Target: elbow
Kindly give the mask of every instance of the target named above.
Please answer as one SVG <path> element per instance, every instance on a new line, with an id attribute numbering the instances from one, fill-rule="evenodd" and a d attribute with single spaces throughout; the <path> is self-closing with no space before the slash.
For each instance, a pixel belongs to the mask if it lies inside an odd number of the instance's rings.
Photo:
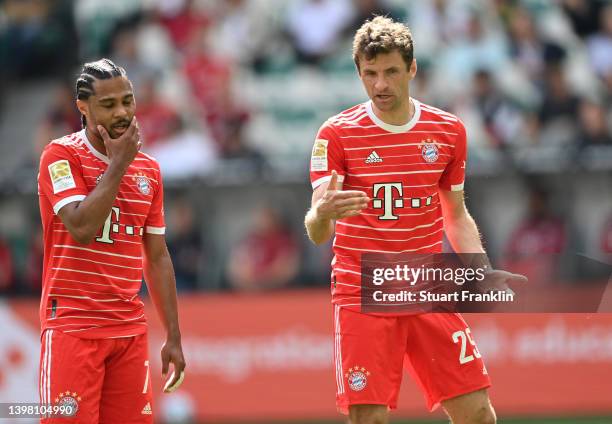
<path id="1" fill-rule="evenodd" d="M 310 240 L 315 246 L 319 246 L 325 243 L 329 240 L 329 237 L 317 236 L 311 235 L 313 234 L 308 234 L 308 236 Z"/>

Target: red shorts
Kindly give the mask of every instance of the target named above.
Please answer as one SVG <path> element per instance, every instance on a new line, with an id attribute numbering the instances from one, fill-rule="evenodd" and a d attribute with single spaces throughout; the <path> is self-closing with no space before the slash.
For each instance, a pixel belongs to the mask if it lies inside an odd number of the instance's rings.
<path id="1" fill-rule="evenodd" d="M 46 330 L 42 336 L 39 390 L 42 405 L 72 405 L 77 411 L 73 417 L 47 417 L 40 421 L 45 424 L 85 423 L 89 424 L 104 423 L 153 423 L 151 408 L 152 396 L 148 357 L 147 334 L 130 337 L 110 339 L 82 339 L 54 330 Z"/>
<path id="2" fill-rule="evenodd" d="M 373 404 L 386 405 L 393 410 L 396 406 L 404 367 L 408 371 L 425 395 L 427 407 L 432 411 L 439 406 L 441 401 L 491 386 L 488 374 L 466 323 L 459 314 L 427 314 L 404 316 L 376 316 L 364 314 L 335 306 L 335 343 L 334 347 L 337 390 L 336 401 L 338 409 L 347 414 L 349 405 L 362 404 Z"/>

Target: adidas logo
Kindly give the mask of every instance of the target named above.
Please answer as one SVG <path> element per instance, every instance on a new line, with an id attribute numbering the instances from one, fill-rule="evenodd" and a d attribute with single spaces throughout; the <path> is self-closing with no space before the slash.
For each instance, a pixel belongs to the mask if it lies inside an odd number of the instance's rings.
<path id="1" fill-rule="evenodd" d="M 141 414 L 146 415 L 152 415 L 152 411 L 151 407 L 150 402 L 147 402 L 147 403 L 143 409 L 142 408 Z"/>
<path id="2" fill-rule="evenodd" d="M 372 151 L 365 161 L 366 164 L 375 163 L 379 163 L 383 162 L 383 159 L 374 151 Z"/>

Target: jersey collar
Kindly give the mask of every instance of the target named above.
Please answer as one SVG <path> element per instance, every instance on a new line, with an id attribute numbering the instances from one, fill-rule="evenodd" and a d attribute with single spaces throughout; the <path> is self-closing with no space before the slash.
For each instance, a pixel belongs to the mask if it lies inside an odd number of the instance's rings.
<path id="1" fill-rule="evenodd" d="M 87 147 L 94 156 L 106 163 L 109 164 L 110 162 L 109 158 L 95 149 L 87 137 L 85 128 L 81 132 L 81 137 Z"/>
<path id="2" fill-rule="evenodd" d="M 414 127 L 419 120 L 421 111 L 420 103 L 417 99 L 410 98 L 414 105 L 415 111 L 413 116 L 410 121 L 403 125 L 394 125 L 386 123 L 376 116 L 373 110 L 371 99 L 365 105 L 367 113 L 370 118 L 376 125 L 385 130 L 394 133 L 403 133 L 408 131 Z"/>

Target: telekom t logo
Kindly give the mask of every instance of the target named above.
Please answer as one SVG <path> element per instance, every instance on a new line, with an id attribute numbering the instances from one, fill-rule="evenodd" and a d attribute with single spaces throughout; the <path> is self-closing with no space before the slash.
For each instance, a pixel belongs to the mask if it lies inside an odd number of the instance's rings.
<path id="1" fill-rule="evenodd" d="M 383 209 L 383 215 L 379 216 L 379 220 L 395 220 L 399 219 L 399 216 L 393 214 L 394 208 L 403 208 L 404 206 L 402 183 L 400 181 L 395 183 L 376 183 L 373 187 L 373 198 L 372 205 L 374 209 Z M 382 199 L 377 197 L 380 190 L 382 189 Z M 396 191 L 399 198 L 393 199 L 394 195 L 394 191 Z"/>

